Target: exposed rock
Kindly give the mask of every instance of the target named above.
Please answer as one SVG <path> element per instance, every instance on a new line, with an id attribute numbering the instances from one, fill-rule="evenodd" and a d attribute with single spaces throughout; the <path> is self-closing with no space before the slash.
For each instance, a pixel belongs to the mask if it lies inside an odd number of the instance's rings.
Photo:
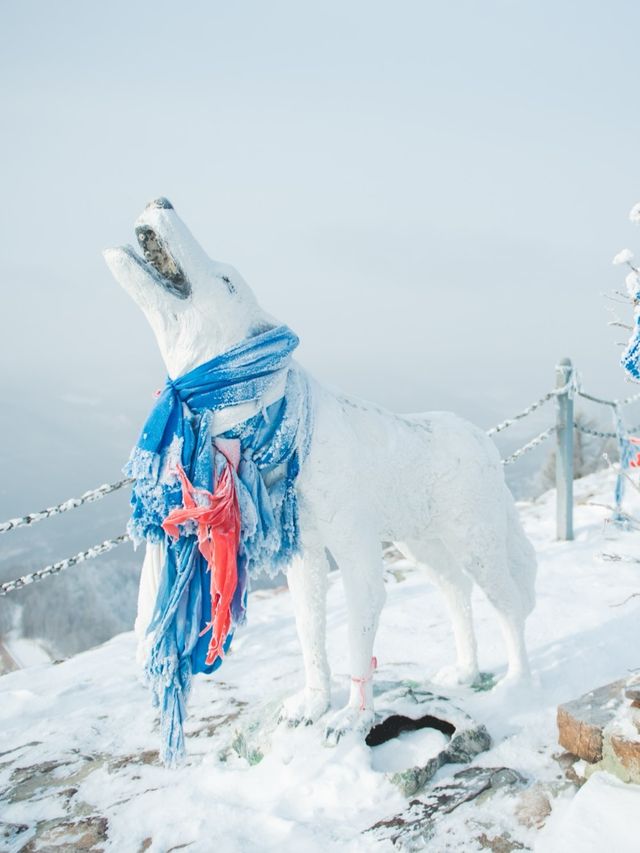
<path id="1" fill-rule="evenodd" d="M 35 822 L 28 825 L 0 824 L 0 849 L 18 853 L 52 853 L 59 851 L 70 853 L 77 851 L 101 851 L 107 838 L 107 819 L 94 813 L 94 808 L 79 798 L 79 789 L 82 782 L 96 770 L 105 769 L 110 773 L 116 773 L 124 769 L 159 764 L 158 751 L 150 750 L 126 756 L 114 757 L 105 754 L 85 755 L 73 750 L 58 759 L 15 767 L 10 774 L 7 787 L 2 793 L 2 799 L 9 803 L 30 803 L 57 798 L 56 804 L 65 813 L 58 818 Z"/>
<path id="2" fill-rule="evenodd" d="M 128 755 L 109 761 L 108 766 L 109 774 L 117 771 L 126 766 L 143 765 L 160 765 L 159 754 L 157 750 L 146 750 L 136 755 Z"/>
<path id="3" fill-rule="evenodd" d="M 640 740 L 632 740 L 620 734 L 616 734 L 612 732 L 609 738 L 611 749 L 617 760 L 627 771 L 631 780 L 636 781 L 640 780 Z"/>
<path id="4" fill-rule="evenodd" d="M 227 705 L 234 706 L 235 710 L 225 713 L 198 718 L 189 719 L 184 732 L 193 737 L 204 738 L 214 736 L 222 728 L 227 726 L 239 718 L 246 703 L 242 701 L 229 697 L 227 701 Z"/>
<path id="5" fill-rule="evenodd" d="M 566 750 L 591 763 L 601 761 L 603 753 L 603 730 L 614 718 L 624 701 L 624 689 L 627 681 L 623 679 L 590 692 L 577 699 L 559 706 L 557 714 L 557 720 L 559 735 L 559 742 Z"/>
<path id="6" fill-rule="evenodd" d="M 588 762 L 587 777 L 598 770 L 606 770 L 626 782 L 640 783 L 640 733 L 639 729 L 640 685 L 637 677 L 614 682 L 587 694 L 558 708 L 559 741 L 567 750 Z"/>
<path id="7" fill-rule="evenodd" d="M 7 823 L 0 821 L 0 848 L 4 851 L 18 851 L 24 849 L 24 845 L 34 836 L 34 830 L 25 824 Z"/>
<path id="8" fill-rule="evenodd" d="M 577 788 L 582 786 L 587 780 L 576 772 L 575 765 L 582 760 L 577 756 L 569 752 L 562 752 L 564 753 L 554 754 L 553 757 L 559 765 L 566 780 Z"/>
<path id="9" fill-rule="evenodd" d="M 0 758 L 4 758 L 5 756 L 13 754 L 17 752 L 23 751 L 31 747 L 40 745 L 41 741 L 32 741 L 30 742 L 24 743 L 16 747 L 0 752 Z"/>
<path id="10" fill-rule="evenodd" d="M 53 790 L 59 789 L 61 793 L 71 797 L 70 790 L 97 768 L 103 766 L 107 760 L 105 756 L 68 755 L 63 759 L 56 761 L 48 761 L 33 765 L 15 768 L 10 776 L 8 789 L 2 792 L 2 796 L 12 803 L 27 800 L 37 799 L 40 794 L 45 797 Z"/>
<path id="11" fill-rule="evenodd" d="M 538 829 L 543 826 L 552 809 L 549 797 L 540 784 L 536 783 L 522 792 L 515 809 L 516 816 L 520 824 L 529 828 L 534 828 Z"/>
<path id="12" fill-rule="evenodd" d="M 101 845 L 106 841 L 108 824 L 106 817 L 92 816 L 75 821 L 69 820 L 46 821 L 43 825 L 39 826 L 35 837 L 26 846 L 21 849 L 20 853 L 78 853 L 78 851 L 92 851 L 98 853 L 104 849 Z"/>
<path id="13" fill-rule="evenodd" d="M 18 767 L 13 770 L 9 778 L 9 788 L 2 794 L 10 803 L 31 799 L 38 791 L 54 786 L 65 785 L 66 779 L 61 779 L 57 771 L 70 766 L 71 762 L 67 761 L 48 761 L 33 765 Z"/>
<path id="14" fill-rule="evenodd" d="M 625 727 L 620 720 L 615 720 L 604 730 L 603 747 L 603 755 L 601 760 L 587 769 L 587 777 L 600 770 L 607 771 L 625 782 L 640 784 L 640 737 L 629 723 Z"/>
<path id="15" fill-rule="evenodd" d="M 482 794 L 488 795 L 504 788 L 525 785 L 525 779 L 517 772 L 508 768 L 469 767 L 458 772 L 450 779 L 434 786 L 420 799 L 412 800 L 407 809 L 391 818 L 376 823 L 365 832 L 374 834 L 381 840 L 389 840 L 396 846 L 404 850 L 420 849 L 433 834 L 437 821 L 460 806 L 477 798 Z"/>
<path id="16" fill-rule="evenodd" d="M 490 838 L 485 832 L 476 838 L 481 848 L 492 851 L 492 853 L 512 853 L 512 851 L 526 849 L 523 844 L 514 839 L 512 839 L 508 833 L 501 834 Z"/>

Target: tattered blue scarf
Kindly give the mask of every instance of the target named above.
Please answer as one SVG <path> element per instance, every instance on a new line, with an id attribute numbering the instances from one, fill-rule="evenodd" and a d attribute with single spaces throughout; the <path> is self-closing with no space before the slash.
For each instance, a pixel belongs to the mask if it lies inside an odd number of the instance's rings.
<path id="1" fill-rule="evenodd" d="M 249 579 L 261 570 L 271 575 L 286 567 L 300 546 L 295 482 L 311 441 L 312 409 L 306 377 L 291 362 L 291 354 L 300 341 L 285 325 L 254 336 L 175 380 L 168 379 L 130 457 L 124 472 L 135 478 L 129 531 L 134 541 L 163 542 L 165 559 L 153 618 L 149 628 L 154 640 L 144 669 L 161 716 L 162 759 L 173 766 L 185 756 L 183 725 L 192 674 L 216 670 L 230 645 L 234 628 L 244 621 Z M 231 628 L 216 660 L 207 661 L 212 633 L 209 566 L 200 551 L 196 525 L 193 521 L 183 524 L 178 539 L 166 534 L 162 523 L 185 504 L 184 480 L 193 488 L 196 504 L 214 496 L 219 477 L 227 467 L 232 474 L 240 520 L 236 585 L 230 609 Z M 221 434 L 222 440 L 235 439 L 240 451 L 239 465 L 232 469 L 212 430 L 212 413 L 249 401 L 258 401 L 287 375 L 284 396 L 251 418 Z"/>
<path id="2" fill-rule="evenodd" d="M 640 311 L 636 311 L 634 315 L 634 325 L 632 334 L 622 355 L 620 361 L 621 365 L 628 375 L 635 381 L 640 381 Z M 636 293 L 635 298 L 638 299 L 640 293 Z"/>

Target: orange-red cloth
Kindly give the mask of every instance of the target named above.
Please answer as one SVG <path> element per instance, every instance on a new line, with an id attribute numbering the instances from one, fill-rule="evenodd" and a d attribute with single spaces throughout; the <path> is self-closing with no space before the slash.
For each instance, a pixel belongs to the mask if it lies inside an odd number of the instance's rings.
<path id="1" fill-rule="evenodd" d="M 198 548 L 207 564 L 210 575 L 211 619 L 200 636 L 212 629 L 205 663 L 210 666 L 218 657 L 222 657 L 224 644 L 231 627 L 231 605 L 237 584 L 237 558 L 240 539 L 240 513 L 235 484 L 235 473 L 233 464 L 225 456 L 225 465 L 215 484 L 213 493 L 193 486 L 181 466 L 176 467 L 182 485 L 183 507 L 172 510 L 165 519 L 162 525 L 163 530 L 170 536 L 177 539 L 180 535 L 179 526 L 193 520 L 197 526 Z"/>

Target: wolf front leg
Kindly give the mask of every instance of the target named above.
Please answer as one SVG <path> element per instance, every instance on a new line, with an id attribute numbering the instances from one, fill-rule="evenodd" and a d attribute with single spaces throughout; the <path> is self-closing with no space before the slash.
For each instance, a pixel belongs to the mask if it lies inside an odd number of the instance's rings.
<path id="1" fill-rule="evenodd" d="M 373 650 L 380 614 L 386 595 L 384 584 L 380 542 L 376 534 L 366 535 L 364 526 L 354 525 L 353 529 L 330 547 L 342 574 L 347 610 L 349 646 L 349 660 L 351 677 L 350 694 L 347 706 L 331 717 L 325 730 L 325 742 L 331 746 L 336 745 L 340 738 L 349 732 L 354 732 L 362 737 L 366 736 L 374 723 L 373 680 L 376 663 L 373 657 Z"/>
<path id="2" fill-rule="evenodd" d="M 295 558 L 288 570 L 287 578 L 294 609 L 297 631 L 302 649 L 305 672 L 305 688 L 283 702 L 280 719 L 291 726 L 314 724 L 326 711 L 330 703 L 330 675 L 326 652 L 326 602 L 328 563 L 325 549 L 318 541 L 303 548 L 303 556 Z"/>

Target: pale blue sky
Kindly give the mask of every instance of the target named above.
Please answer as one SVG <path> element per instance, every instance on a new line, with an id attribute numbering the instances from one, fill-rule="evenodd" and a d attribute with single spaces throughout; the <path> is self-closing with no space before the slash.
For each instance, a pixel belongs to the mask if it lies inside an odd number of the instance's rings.
<path id="1" fill-rule="evenodd" d="M 301 334 L 300 358 L 320 379 L 404 411 L 450 407 L 488 427 L 548 388 L 556 358 L 573 355 L 592 391 L 605 394 L 625 393 L 614 342 L 622 335 L 608 328 L 602 292 L 619 282 L 610 257 L 624 245 L 640 244 L 626 213 L 640 197 L 638 87 L 640 8 L 636 2 L 518 2 L 511 0 L 428 2 L 37 2 L 0 3 L 0 155 L 3 201 L 0 212 L 2 411 L 0 418 L 0 515 L 23 512 L 116 477 L 164 371 L 142 315 L 112 280 L 100 256 L 102 247 L 132 240 L 132 222 L 149 198 L 167 195 L 212 255 L 238 266 L 264 306 Z"/>

